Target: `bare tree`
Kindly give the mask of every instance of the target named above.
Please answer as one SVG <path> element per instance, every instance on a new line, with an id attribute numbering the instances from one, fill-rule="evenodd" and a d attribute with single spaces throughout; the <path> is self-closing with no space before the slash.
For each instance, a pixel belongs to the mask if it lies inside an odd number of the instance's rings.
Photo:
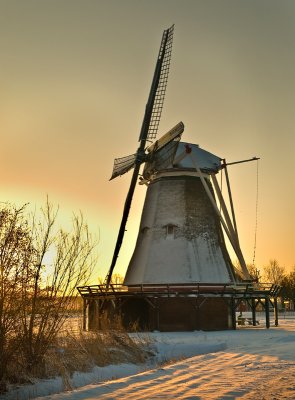
<path id="1" fill-rule="evenodd" d="M 270 259 L 269 264 L 263 267 L 264 277 L 264 279 L 268 282 L 280 285 L 285 275 L 285 267 L 279 265 L 279 262 L 275 259 Z"/>
<path id="2" fill-rule="evenodd" d="M 288 308 L 289 310 L 292 309 L 294 310 L 295 300 L 295 266 L 294 264 L 292 268 L 291 266 L 291 272 L 287 275 L 284 278 L 282 282 L 282 288 L 281 295 L 282 299 L 282 303 L 283 305 L 285 300 L 289 303 Z"/>
<path id="3" fill-rule="evenodd" d="M 21 329 L 20 318 L 22 307 L 21 299 L 22 287 L 22 283 L 21 278 L 23 269 L 27 269 L 29 274 L 32 255 L 31 238 L 31 233 L 24 217 L 24 212 L 25 206 L 18 208 L 12 208 L 5 204 L 0 211 L 0 360 L 0 392 L 7 369 L 8 362 L 19 347 L 18 339 Z"/>
<path id="4" fill-rule="evenodd" d="M 55 233 L 55 226 L 57 213 L 48 202 L 43 210 L 43 221 L 37 224 L 34 222 L 32 226 L 36 263 L 28 271 L 24 271 L 25 275 L 23 282 L 29 280 L 32 285 L 23 287 L 22 316 L 23 340 L 23 350 L 28 370 L 32 370 L 37 366 L 40 370 L 44 355 L 51 344 L 64 321 L 75 294 L 77 286 L 85 284 L 93 269 L 95 259 L 92 255 L 95 243 L 92 239 L 87 226 L 84 222 L 82 214 L 73 217 L 72 233 L 66 232 L 61 229 Z M 49 250 L 55 254 L 50 271 L 46 270 L 44 266 L 44 258 Z"/>
<path id="5" fill-rule="evenodd" d="M 44 356 L 55 339 L 58 332 L 65 319 L 70 306 L 76 293 L 76 286 L 85 284 L 91 273 L 96 260 L 93 251 L 96 244 L 92 238 L 81 214 L 73 217 L 73 226 L 70 233 L 56 227 L 57 210 L 47 201 L 40 221 L 35 216 L 30 219 L 25 214 L 25 206 L 18 209 L 7 205 L 0 210 L 0 360 L 0 391 L 5 382 L 9 362 L 17 361 L 17 365 L 21 364 L 29 373 L 37 369 L 41 374 L 44 361 Z M 49 268 L 45 266 L 46 255 L 49 251 L 55 255 Z"/>

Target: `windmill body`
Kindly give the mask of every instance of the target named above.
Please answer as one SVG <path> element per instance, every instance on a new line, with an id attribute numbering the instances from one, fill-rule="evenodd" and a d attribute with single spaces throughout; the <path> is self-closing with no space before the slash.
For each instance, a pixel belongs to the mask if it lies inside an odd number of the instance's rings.
<path id="1" fill-rule="evenodd" d="M 83 325 L 85 329 L 88 321 L 88 329 L 102 329 L 106 320 L 115 322 L 119 318 L 127 329 L 131 326 L 146 330 L 170 331 L 236 329 L 236 311 L 243 301 L 252 309 L 252 323 L 256 325 L 255 312 L 258 303 L 266 309 L 266 326 L 269 327 L 269 306 L 271 297 L 275 302 L 279 289 L 272 286 L 254 286 L 250 278 L 240 246 L 227 170 L 225 160 L 201 148 L 197 145 L 180 142 L 185 125 L 181 122 L 156 141 L 156 137 L 162 111 L 170 65 L 174 26 L 168 29 L 164 30 L 157 59 L 156 66 L 140 132 L 137 152 L 126 157 L 115 159 L 111 180 L 133 169 L 130 185 L 123 208 L 122 218 L 110 267 L 104 284 L 81 287 L 77 287 L 84 300 L 84 320 Z M 138 183 L 147 185 L 146 196 L 141 218 L 138 236 L 133 255 L 129 263 L 123 285 L 112 285 L 112 276 L 123 240 L 135 188 Z M 216 177 L 221 169 L 225 170 L 230 206 L 229 213 Z M 225 244 L 224 235 L 226 235 L 239 261 L 241 269 L 237 271 L 232 264 Z"/>
<path id="2" fill-rule="evenodd" d="M 210 175 L 219 172 L 222 159 L 194 145 L 181 142 L 170 165 L 163 169 L 160 168 L 151 180 L 148 185 L 136 246 L 126 274 L 124 284 L 128 286 L 146 284 L 230 283 L 235 282 L 234 271 L 225 244 L 220 222 L 209 200 L 198 173 L 195 169 L 192 160 L 192 156 L 197 160 L 203 175 L 213 194 L 213 190 L 210 181 Z"/>
<path id="3" fill-rule="evenodd" d="M 180 143 L 185 124 L 180 122 L 168 132 L 150 145 L 146 146 L 147 141 L 155 140 L 162 110 L 170 63 L 174 26 L 164 31 L 139 139 L 140 143 L 139 150 L 135 154 L 115 160 L 111 180 L 133 169 L 131 183 L 125 202 L 121 224 L 110 269 L 106 279 L 106 291 L 108 292 L 112 274 L 122 242 L 136 182 L 148 185 L 136 246 L 125 277 L 124 284 L 127 288 L 129 297 L 119 300 L 118 310 L 126 326 L 137 323 L 143 328 L 164 330 L 201 329 L 226 329 L 234 325 L 227 302 L 220 298 L 220 291 L 224 290 L 224 286 L 236 284 L 236 276 L 225 245 L 221 223 L 238 255 L 247 277 L 247 271 L 239 245 L 237 234 L 226 211 L 226 222 L 218 211 L 211 180 L 216 185 L 215 175 L 221 168 L 221 159 L 193 144 Z M 211 319 L 210 314 L 217 311 L 219 318 Z M 143 163 L 144 165 L 142 175 L 138 176 Z M 201 287 L 203 298 L 199 297 Z M 171 284 L 174 288 L 171 294 Z M 183 296 L 178 296 L 179 290 Z"/>

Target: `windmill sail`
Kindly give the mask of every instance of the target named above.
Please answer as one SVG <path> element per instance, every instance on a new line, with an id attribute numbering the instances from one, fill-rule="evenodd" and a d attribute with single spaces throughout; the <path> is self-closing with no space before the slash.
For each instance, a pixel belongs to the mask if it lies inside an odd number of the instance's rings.
<path id="1" fill-rule="evenodd" d="M 139 138 L 140 144 L 135 157 L 135 161 L 133 173 L 128 193 L 125 202 L 123 213 L 116 244 L 110 268 L 105 280 L 107 287 L 109 286 L 114 268 L 119 254 L 123 239 L 126 225 L 139 172 L 142 158 L 143 157 L 147 139 L 153 138 L 156 136 L 160 120 L 166 89 L 169 70 L 171 57 L 173 35 L 174 29 L 174 24 L 169 29 L 164 30 L 161 42 L 159 54 L 157 59 L 155 71 L 145 111 L 144 119 L 142 125 Z"/>
<path id="2" fill-rule="evenodd" d="M 146 149 L 148 153 L 150 153 L 159 150 L 165 146 L 167 144 L 178 137 L 182 134 L 184 130 L 184 126 L 183 122 L 179 122 L 178 124 L 171 129 L 159 139 L 151 145 Z"/>
<path id="3" fill-rule="evenodd" d="M 113 171 L 110 180 L 111 180 L 126 173 L 131 169 L 135 167 L 136 159 L 138 156 L 140 164 L 146 161 L 150 161 L 150 162 L 154 160 L 155 152 L 157 152 L 171 142 L 177 140 L 179 141 L 182 133 L 184 129 L 184 123 L 180 122 L 165 134 L 158 140 L 148 147 L 147 147 L 146 151 L 151 154 L 142 154 L 140 155 L 136 153 L 131 155 L 120 158 L 116 158 L 114 161 Z"/>
<path id="4" fill-rule="evenodd" d="M 112 175 L 110 179 L 111 180 L 126 173 L 127 172 L 135 166 L 136 154 L 133 154 L 128 156 L 120 158 L 116 158 L 114 161 L 114 163 Z"/>
<path id="5" fill-rule="evenodd" d="M 184 130 L 184 124 L 180 122 L 153 144 L 147 148 L 148 155 L 147 156 L 147 161 L 144 168 L 143 175 L 142 184 L 150 180 L 155 173 L 160 170 L 171 167 L 176 153 L 181 136 Z"/>
<path id="6" fill-rule="evenodd" d="M 171 59 L 173 38 L 174 28 L 173 24 L 169 29 L 164 31 L 162 39 L 159 53 L 158 58 L 158 63 L 156 67 L 155 76 L 156 76 L 158 66 L 161 69 L 157 75 L 158 82 L 154 82 L 157 86 L 153 92 L 151 89 L 150 97 L 153 97 L 149 101 L 152 106 L 150 110 L 151 115 L 147 117 L 150 119 L 148 123 L 148 130 L 146 139 L 150 140 L 154 140 L 157 134 L 161 116 L 164 101 L 168 78 L 170 67 L 170 63 Z M 141 131 L 139 140 L 144 139 L 145 132 Z M 147 107 L 150 106 L 148 102 Z"/>

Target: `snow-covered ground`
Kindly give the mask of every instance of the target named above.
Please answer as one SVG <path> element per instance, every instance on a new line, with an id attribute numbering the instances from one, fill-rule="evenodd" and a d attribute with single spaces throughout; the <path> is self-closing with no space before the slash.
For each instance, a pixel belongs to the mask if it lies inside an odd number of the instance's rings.
<path id="1" fill-rule="evenodd" d="M 257 327 L 245 326 L 240 327 L 235 331 L 163 333 L 156 332 L 149 334 L 154 341 L 154 347 L 156 355 L 152 363 L 139 366 L 127 364 L 102 368 L 96 368 L 90 373 L 75 373 L 66 386 L 72 389 L 62 393 L 65 382 L 60 379 L 43 381 L 30 386 L 25 386 L 0 398 L 7 400 L 17 400 L 37 398 L 47 400 L 63 400 L 126 399 L 130 400 L 151 399 L 264 399 L 295 399 L 295 317 L 280 319 L 279 326 L 275 327 L 273 321 L 269 330 L 265 329 L 265 324 L 262 319 Z"/>

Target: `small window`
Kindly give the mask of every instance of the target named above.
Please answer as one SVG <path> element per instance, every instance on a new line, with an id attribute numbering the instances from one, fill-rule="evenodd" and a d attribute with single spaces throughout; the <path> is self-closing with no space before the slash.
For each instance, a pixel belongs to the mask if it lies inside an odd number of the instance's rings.
<path id="1" fill-rule="evenodd" d="M 166 228 L 166 238 L 174 239 L 175 235 L 175 229 L 177 226 L 173 224 L 168 224 L 163 227 Z"/>
<path id="2" fill-rule="evenodd" d="M 167 227 L 167 235 L 174 235 L 174 225 L 167 225 L 166 229 Z"/>

